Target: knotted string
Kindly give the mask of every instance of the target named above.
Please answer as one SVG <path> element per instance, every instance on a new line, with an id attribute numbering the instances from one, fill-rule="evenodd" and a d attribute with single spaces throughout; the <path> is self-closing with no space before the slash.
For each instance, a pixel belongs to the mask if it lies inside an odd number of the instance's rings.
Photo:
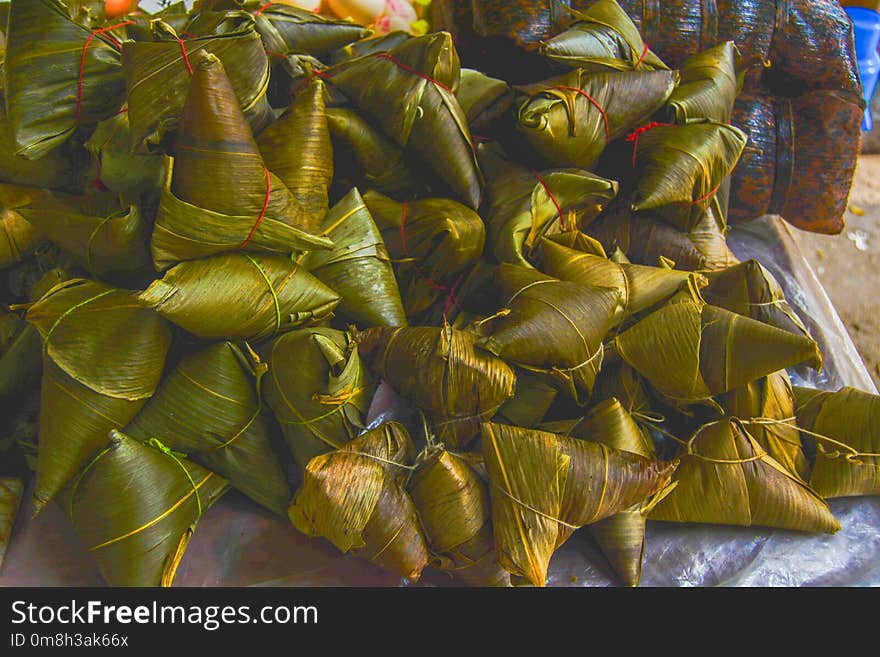
<path id="1" fill-rule="evenodd" d="M 425 74 L 420 71 L 405 64 L 396 59 L 390 54 L 390 53 L 384 52 L 376 55 L 377 58 L 385 59 L 393 63 L 400 68 L 404 70 L 436 85 L 450 93 L 454 93 L 450 87 L 439 81 Z"/>
<path id="2" fill-rule="evenodd" d="M 819 448 L 823 455 L 830 459 L 843 458 L 848 462 L 860 465 L 864 464 L 858 458 L 880 458 L 880 453 L 866 453 L 860 452 L 851 446 L 819 433 L 802 428 L 792 423 L 797 421 L 795 417 L 779 419 L 761 417 L 745 420 L 734 417 L 729 417 L 707 423 L 698 428 L 686 444 L 688 455 L 710 462 L 726 464 L 734 464 L 745 463 L 761 459 L 769 455 L 762 448 L 756 456 L 748 459 L 730 460 L 712 459 L 696 453 L 692 451 L 693 443 L 704 430 L 712 426 L 726 422 L 735 424 L 760 448 L 755 440 L 743 425 L 782 425 L 813 437 L 818 440 L 830 443 L 844 450 L 846 454 L 838 452 L 828 452 L 819 444 Z"/>
<path id="3" fill-rule="evenodd" d="M 686 443 L 686 454 L 698 460 L 710 463 L 736 465 L 748 463 L 764 459 L 769 455 L 757 441 L 741 426 L 742 422 L 736 418 L 726 418 L 710 422 L 699 427 L 692 436 Z M 743 459 L 719 459 L 703 455 L 693 451 L 694 447 L 694 443 L 703 431 L 710 427 L 720 424 L 726 422 L 737 425 L 748 438 L 755 452 L 755 456 Z"/>
<path id="4" fill-rule="evenodd" d="M 262 209 L 256 221 L 245 240 L 237 247 L 240 249 L 246 247 L 253 237 L 264 218 L 270 202 L 271 194 L 271 186 L 270 173 L 268 168 L 264 167 L 266 183 L 266 193 Z"/>
<path id="5" fill-rule="evenodd" d="M 633 143 L 633 152 L 632 165 L 635 169 L 637 161 L 637 151 L 639 139 L 641 135 L 648 131 L 658 127 L 676 127 L 675 124 L 658 122 L 654 121 L 638 128 L 627 136 L 626 142 Z"/>
<path id="6" fill-rule="evenodd" d="M 569 374 L 585 367 L 597 359 L 603 358 L 605 350 L 604 343 L 600 343 L 595 353 L 584 361 L 572 367 L 566 368 L 560 368 L 555 366 L 550 369 L 540 368 L 520 363 L 517 364 L 524 369 L 537 373 L 552 374 L 552 373 Z"/>
<path id="7" fill-rule="evenodd" d="M 348 453 L 374 460 L 375 460 L 384 464 L 395 466 L 399 468 L 411 471 L 415 471 L 418 467 L 414 465 L 408 465 L 363 452 L 353 451 L 344 449 L 339 451 L 343 453 Z"/>
<path id="8" fill-rule="evenodd" d="M 92 253 L 93 243 L 100 232 L 110 220 L 114 219 L 115 215 L 111 214 L 101 220 L 95 228 L 91 232 L 86 245 L 86 258 L 87 268 L 89 271 L 93 271 L 93 260 Z M 98 177 L 93 184 L 100 183 L 103 188 L 101 191 L 108 191 L 106 187 L 105 188 Z"/>
<path id="9" fill-rule="evenodd" d="M 575 92 L 586 98 L 600 113 L 603 120 L 606 138 L 606 143 L 611 140 L 611 132 L 608 117 L 606 111 L 597 100 L 584 90 L 577 87 L 565 86 L 560 85 L 552 87 L 552 89 L 556 89 Z"/>
<path id="10" fill-rule="evenodd" d="M 406 224 L 409 208 L 409 204 L 405 202 L 402 205 L 400 229 L 400 234 L 402 249 L 406 259 L 416 272 L 430 287 L 440 292 L 447 294 L 447 300 L 444 309 L 444 317 L 446 316 L 451 304 L 455 305 L 462 312 L 462 308 L 454 294 L 464 278 L 464 273 L 461 274 L 456 282 L 453 286 L 444 285 L 434 280 L 424 272 L 410 253 L 408 248 L 406 236 Z"/>
<path id="11" fill-rule="evenodd" d="M 333 76 L 329 73 L 323 70 L 313 69 L 310 75 L 300 82 L 296 87 L 292 89 L 288 97 L 288 102 L 292 101 L 300 91 L 307 87 L 314 79 L 330 80 Z"/>
<path id="12" fill-rule="evenodd" d="M 746 304 L 749 307 L 760 307 L 779 306 L 786 305 L 787 301 L 784 299 L 778 299 L 768 302 L 764 302 L 758 303 L 754 302 L 750 302 Z"/>
<path id="13" fill-rule="evenodd" d="M 86 59 L 88 48 L 95 37 L 99 35 L 104 34 L 114 48 L 121 51 L 121 44 L 106 32 L 133 24 L 135 21 L 127 21 L 99 29 L 91 32 L 86 40 L 82 49 L 80 63 L 77 92 L 76 125 L 79 126 L 81 122 L 81 117 L 84 87 L 84 80 Z"/>

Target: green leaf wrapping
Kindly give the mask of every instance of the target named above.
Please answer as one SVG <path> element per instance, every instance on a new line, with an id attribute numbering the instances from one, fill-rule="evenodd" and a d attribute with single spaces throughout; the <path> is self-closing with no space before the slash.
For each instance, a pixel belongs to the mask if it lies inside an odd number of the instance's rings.
<path id="1" fill-rule="evenodd" d="M 650 267 L 626 263 L 618 264 L 604 257 L 575 250 L 545 238 L 543 242 L 542 269 L 547 275 L 582 285 L 620 289 L 622 309 L 619 318 L 621 322 L 666 300 L 678 291 L 694 275 L 688 272 L 659 267 Z"/>
<path id="2" fill-rule="evenodd" d="M 554 62 L 568 67 L 596 71 L 668 70 L 666 66 L 645 44 L 635 24 L 615 0 L 598 0 L 583 12 L 567 9 L 575 19 L 567 30 L 539 44 L 539 52 Z"/>
<path id="3" fill-rule="evenodd" d="M 319 232 L 322 220 L 329 210 L 328 191 L 334 175 L 332 145 L 327 121 L 324 97 L 326 84 L 318 78 L 313 78 L 296 97 L 286 112 L 276 121 L 264 130 L 256 140 L 268 168 L 279 177 L 290 191 L 298 206 L 298 211 L 295 225 L 309 232 Z"/>
<path id="4" fill-rule="evenodd" d="M 163 270 L 175 262 L 230 251 L 245 250 L 278 253 L 330 247 L 330 241 L 308 232 L 316 208 L 307 208 L 293 195 L 284 182 L 269 169 L 239 107 L 222 63 L 217 57 L 200 52 L 191 58 L 195 69 L 178 127 L 175 159 L 169 162 L 166 186 L 161 199 L 152 245 L 153 255 L 158 269 Z M 282 160 L 282 173 L 288 172 Z M 283 119 L 282 127 L 291 123 Z"/>
<path id="5" fill-rule="evenodd" d="M 149 247 L 151 225 L 138 206 L 121 207 L 116 194 L 97 194 L 85 196 L 72 196 L 56 192 L 37 200 L 21 210 L 22 214 L 41 234 L 72 255 L 76 262 L 92 276 L 124 285 L 135 286 L 152 279 L 152 260 Z"/>
<path id="6" fill-rule="evenodd" d="M 241 109 L 253 130 L 257 132 L 271 122 L 272 116 L 266 95 L 269 81 L 270 66 L 259 35 L 254 30 L 254 21 L 249 15 L 233 13 L 224 31 L 179 42 L 177 33 L 169 26 L 160 22 L 153 24 L 154 41 L 127 41 L 123 43 L 122 60 L 132 136 L 132 146 L 138 152 L 170 151 L 172 133 L 177 128 L 190 84 L 190 68 L 198 52 L 207 51 L 221 60 Z"/>
<path id="7" fill-rule="evenodd" d="M 478 132 L 483 129 L 491 128 L 494 122 L 502 119 L 512 106 L 514 99 L 513 90 L 505 81 L 490 77 L 478 71 L 471 69 L 461 69 L 460 76 L 460 84 L 456 97 L 466 117 L 470 129 Z"/>
<path id="8" fill-rule="evenodd" d="M 394 196 L 405 193 L 417 187 L 418 183 L 405 159 L 402 149 L 353 110 L 342 108 L 328 108 L 326 114 L 336 156 L 334 164 L 336 176 L 352 178 L 354 184 L 377 192 Z"/>
<path id="9" fill-rule="evenodd" d="M 496 555 L 491 520 L 491 508 L 488 486 L 468 461 L 446 450 L 437 450 L 419 464 L 409 481 L 407 488 L 417 510 L 427 542 L 432 551 L 440 556 L 440 567 L 452 574 L 459 580 L 469 586 L 510 586 L 510 575 L 500 566 Z"/>
<path id="10" fill-rule="evenodd" d="M 518 101 L 517 112 L 519 132 L 545 161 L 555 167 L 575 167 L 588 170 L 594 168 L 608 143 L 622 136 L 644 122 L 663 106 L 679 81 L 677 72 L 661 71 L 622 73 L 588 73 L 581 68 L 568 73 L 548 80 L 517 88 L 526 97 Z"/>
<path id="11" fill-rule="evenodd" d="M 144 443 L 156 437 L 165 445 L 225 478 L 233 486 L 261 505 L 283 517 L 292 494 L 272 444 L 274 426 L 263 410 L 259 390 L 261 380 L 267 369 L 265 364 L 249 359 L 239 347 L 229 342 L 218 342 L 185 357 L 164 379 L 161 386 L 140 412 L 124 429 L 124 433 Z"/>
<path id="12" fill-rule="evenodd" d="M 303 326 L 318 324 L 332 316 L 340 297 L 299 265 L 284 257 L 233 253 L 220 255 L 175 265 L 139 295 L 139 299 L 182 328 L 203 339 L 243 339 L 257 341 Z"/>
<path id="13" fill-rule="evenodd" d="M 10 5 L 7 29 L 7 45 L 4 71 L 6 100 L 9 124 L 14 138 L 17 153 L 29 159 L 38 159 L 70 138 L 79 126 L 91 126 L 113 115 L 122 107 L 125 97 L 125 85 L 119 54 L 120 44 L 110 31 L 92 35 L 89 28 L 71 20 L 65 5 L 57 0 L 14 0 Z M 43 102 L 51 97 L 52 103 Z"/>
<path id="14" fill-rule="evenodd" d="M 742 386 L 782 369 L 803 363 L 816 362 L 818 347 L 815 341 L 805 336 L 793 334 L 717 307 L 707 305 L 693 288 L 681 292 L 664 305 L 615 338 L 614 345 L 618 354 L 674 405 L 683 406 L 700 402 L 709 402 L 714 396 Z"/>
<path id="15" fill-rule="evenodd" d="M 438 198 L 424 198 L 408 203 L 401 203 L 373 191 L 367 191 L 363 198 L 384 239 L 386 247 L 392 259 L 407 315 L 412 318 L 422 313 L 439 301 L 454 305 L 456 285 L 482 255 L 486 237 L 486 229 L 481 217 L 468 207 L 450 199 Z"/>
<path id="16" fill-rule="evenodd" d="M 41 239 L 38 229 L 20 212 L 46 193 L 35 188 L 16 185 L 9 185 L 0 183 L 0 269 L 14 265 L 22 261 L 34 252 Z"/>
<path id="17" fill-rule="evenodd" d="M 538 172 L 517 165 L 490 149 L 481 147 L 479 151 L 480 160 L 487 177 L 487 193 L 489 201 L 485 214 L 490 243 L 496 260 L 529 267 L 533 266 L 542 237 L 558 234 L 592 222 L 617 195 L 618 187 L 616 182 L 579 169 L 563 169 Z"/>
<path id="18" fill-rule="evenodd" d="M 162 375 L 171 337 L 170 327 L 161 317 L 138 300 L 136 294 L 87 280 L 74 279 L 55 286 L 28 310 L 26 318 L 40 333 L 44 342 L 44 373 L 41 392 L 39 453 L 34 501 L 38 512 L 105 443 L 109 429 L 124 427 L 154 393 Z"/>
<path id="19" fill-rule="evenodd" d="M 227 484 L 222 478 L 181 457 L 141 443 L 114 430 L 108 444 L 84 469 L 66 492 L 64 504 L 74 528 L 95 559 L 108 586 L 171 587 L 178 566 L 199 519 L 226 490 Z"/>
<path id="20" fill-rule="evenodd" d="M 69 142 L 44 154 L 37 160 L 28 159 L 17 154 L 18 150 L 6 110 L 5 94 L 0 106 L 0 181 L 20 185 L 32 185 L 36 187 L 68 190 L 73 191 L 82 183 L 84 166 L 79 166 L 79 160 Z"/>
<path id="21" fill-rule="evenodd" d="M 164 159 L 159 155 L 147 155 L 131 153 L 131 132 L 129 124 L 128 112 L 122 112 L 99 123 L 92 135 L 85 145 L 97 163 L 97 180 L 107 188 L 121 195 L 127 202 L 135 204 L 144 196 L 157 195 L 161 189 L 164 178 Z"/>
<path id="22" fill-rule="evenodd" d="M 524 577 L 536 586 L 544 586 L 550 557 L 572 534 L 575 529 L 607 518 L 644 501 L 667 486 L 676 466 L 598 444 L 545 432 L 489 423 L 482 426 L 482 452 L 485 458 L 492 506 L 493 528 L 499 561 L 511 574 Z"/>
<path id="23" fill-rule="evenodd" d="M 808 482 L 824 498 L 880 494 L 880 397 L 847 386 L 836 392 L 825 392 L 795 387 L 794 392 L 798 428 L 804 429 L 803 440 L 816 443 L 816 460 Z"/>
<path id="24" fill-rule="evenodd" d="M 617 246 L 634 262 L 638 264 L 656 266 L 662 258 L 674 263 L 676 268 L 691 271 L 708 271 L 727 268 L 739 262 L 728 247 L 725 235 L 711 209 L 700 218 L 695 228 L 689 232 L 681 232 L 653 213 L 647 212 L 634 213 L 629 209 L 618 206 L 583 229 L 590 235 L 599 240 L 609 253 Z"/>
<path id="25" fill-rule="evenodd" d="M 260 348 L 269 369 L 262 383 L 264 398 L 281 426 L 287 445 L 299 466 L 304 469 L 313 457 L 342 447 L 364 430 L 366 417 L 376 386 L 350 335 L 330 328 L 318 327 L 291 331 Z"/>
<path id="26" fill-rule="evenodd" d="M 24 492 L 25 484 L 23 479 L 12 477 L 0 477 L 0 568 L 2 568 L 3 562 L 12 534 L 18 512 Z"/>
<path id="27" fill-rule="evenodd" d="M 300 261 L 304 267 L 329 287 L 340 293 L 339 313 L 363 328 L 375 326 L 406 326 L 407 320 L 393 267 L 382 236 L 356 187 L 333 207 L 323 220 L 321 227 L 324 235 L 333 241 L 335 247 L 328 251 L 315 251 L 305 254 Z"/>
<path id="28" fill-rule="evenodd" d="M 552 278 L 534 270 L 502 263 L 498 271 L 498 290 L 503 312 L 485 330 L 487 334 L 476 345 L 498 356 L 507 362 L 541 375 L 576 402 L 583 405 L 589 400 L 595 380 L 601 368 L 604 355 L 603 341 L 612 327 L 620 302 L 620 290 L 598 287 L 586 287 Z M 545 338 L 549 335 L 555 336 L 552 341 Z"/>
<path id="29" fill-rule="evenodd" d="M 773 275 L 756 260 L 750 260 L 733 266 L 706 274 L 709 284 L 702 294 L 708 303 L 715 305 L 787 331 L 809 337 L 809 333 L 801 320 L 788 303 L 781 287 Z M 821 356 L 813 366 L 821 367 Z"/>
<path id="30" fill-rule="evenodd" d="M 730 123 L 739 89 L 736 68 L 737 49 L 732 41 L 726 41 L 690 57 L 683 64 L 680 70 L 681 82 L 668 100 L 667 109 L 670 119 L 681 124 L 697 119 L 707 119 L 722 123 Z"/>
<path id="31" fill-rule="evenodd" d="M 404 428 L 396 423 L 387 423 L 369 431 L 339 450 L 315 457 L 308 464 L 303 485 L 299 489 L 289 509 L 290 518 L 296 528 L 307 535 L 327 537 L 342 553 L 351 551 L 411 581 L 417 581 L 430 560 L 414 503 L 401 484 L 406 471 L 398 465 L 406 466 L 412 452 L 412 443 Z"/>
<path id="32" fill-rule="evenodd" d="M 453 49 L 451 38 L 446 32 L 410 39 L 388 52 L 371 55 L 338 64 L 327 71 L 325 77 L 353 101 L 360 111 L 382 129 L 384 133 L 407 152 L 423 171 L 432 175 L 460 201 L 474 210 L 481 205 L 483 180 L 476 158 L 466 118 L 454 94 L 459 70 L 453 65 L 444 65 L 444 54 Z"/>
<path id="33" fill-rule="evenodd" d="M 816 492 L 770 457 L 739 423 L 723 420 L 702 428 L 689 442 L 686 453 L 680 457 L 680 464 L 676 475 L 677 487 L 653 508 L 649 516 L 652 521 L 693 522 L 745 526 L 760 526 L 818 533 L 834 533 L 840 529 L 840 524 L 830 511 L 827 504 Z"/>
<path id="34" fill-rule="evenodd" d="M 632 209 L 637 212 L 652 210 L 672 225 L 685 232 L 693 230 L 716 199 L 724 183 L 738 162 L 748 138 L 740 129 L 727 124 L 704 121 L 678 126 L 659 125 L 635 136 L 633 161 L 636 169 L 637 184 Z M 716 219 L 723 220 L 723 215 L 716 211 Z"/>
<path id="35" fill-rule="evenodd" d="M 650 436 L 637 423 L 617 399 L 611 398 L 596 405 L 586 417 L 579 420 L 542 425 L 541 429 L 607 445 L 612 448 L 640 455 L 650 459 L 656 458 Z M 587 526 L 617 575 L 626 586 L 639 586 L 644 558 L 646 520 L 645 505 L 641 503 Z"/>
<path id="36" fill-rule="evenodd" d="M 728 415 L 748 422 L 747 426 L 750 434 L 762 448 L 766 450 L 771 457 L 790 472 L 804 481 L 809 481 L 810 466 L 806 457 L 799 432 L 793 421 L 795 410 L 792 387 L 788 374 L 782 370 L 727 393 L 719 401 Z"/>
<path id="37" fill-rule="evenodd" d="M 256 28 L 263 41 L 266 51 L 274 55 L 292 53 L 307 54 L 320 57 L 370 35 L 369 29 L 351 21 L 335 19 L 293 6 L 277 3 L 261 9 L 258 15 L 255 14 Z"/>

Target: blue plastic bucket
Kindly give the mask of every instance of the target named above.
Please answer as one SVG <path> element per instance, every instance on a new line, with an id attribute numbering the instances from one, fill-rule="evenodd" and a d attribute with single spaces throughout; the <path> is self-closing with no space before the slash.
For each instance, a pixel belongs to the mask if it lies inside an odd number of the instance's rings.
<path id="1" fill-rule="evenodd" d="M 880 28 L 880 13 L 872 9 L 857 7 L 846 7 L 846 11 L 853 22 L 854 27 L 856 54 L 858 61 L 858 67 L 863 87 L 865 100 L 868 104 L 862 126 L 863 131 L 871 131 L 873 127 L 873 120 L 870 107 L 872 98 L 877 86 L 880 75 Z"/>

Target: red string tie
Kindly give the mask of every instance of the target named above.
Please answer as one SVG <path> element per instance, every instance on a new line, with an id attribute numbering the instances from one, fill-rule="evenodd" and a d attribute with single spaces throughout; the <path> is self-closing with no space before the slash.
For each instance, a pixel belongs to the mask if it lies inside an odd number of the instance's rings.
<path id="1" fill-rule="evenodd" d="M 258 218 L 244 241 L 239 245 L 239 249 L 246 247 L 253 237 L 264 218 L 268 208 L 271 196 L 271 188 L 270 173 L 268 169 L 264 167 L 266 182 L 266 193 L 263 206 Z"/>
<path id="2" fill-rule="evenodd" d="M 560 204 L 553 194 L 546 182 L 537 171 L 532 170 L 533 174 L 544 189 L 556 208 L 560 221 L 563 232 L 568 230 L 563 211 Z"/>
<path id="3" fill-rule="evenodd" d="M 461 311 L 463 311 L 457 300 L 455 294 L 461 284 L 465 278 L 465 272 L 462 272 L 450 290 L 444 305 L 443 316 L 445 322 L 452 304 L 455 303 L 456 307 Z"/>
<path id="4" fill-rule="evenodd" d="M 719 190 L 722 184 L 719 184 L 712 190 L 709 193 L 702 197 L 693 201 L 690 205 L 697 205 L 712 198 Z"/>
<path id="5" fill-rule="evenodd" d="M 104 34 L 112 46 L 117 50 L 121 50 L 121 45 L 112 35 L 106 34 L 110 31 L 133 24 L 135 21 L 126 21 L 114 25 L 98 29 L 91 32 L 86 40 L 82 49 L 79 72 L 77 91 L 76 125 L 80 125 L 83 99 L 85 67 L 88 48 L 96 36 Z"/>
<path id="6" fill-rule="evenodd" d="M 552 89 L 557 89 L 570 91 L 574 91 L 587 99 L 600 113 L 603 119 L 606 137 L 606 143 L 611 140 L 611 136 L 610 127 L 606 111 L 592 96 L 582 89 L 576 87 L 562 86 L 557 86 Z"/>
<path id="7" fill-rule="evenodd" d="M 254 16 L 255 18 L 260 16 L 265 10 L 272 6 L 276 4 L 275 2 L 267 2 L 254 12 Z"/>
<path id="8" fill-rule="evenodd" d="M 430 287 L 440 292 L 448 293 L 447 299 L 444 309 L 444 318 L 453 303 L 461 312 L 462 308 L 455 296 L 455 292 L 462 281 L 464 273 L 460 275 L 458 281 L 451 287 L 439 283 L 435 281 L 422 270 L 412 257 L 408 249 L 405 231 L 409 205 L 408 203 L 403 203 L 402 208 L 400 232 L 403 253 L 407 259 L 414 260 L 410 263 L 420 278 L 426 281 Z"/>
<path id="9" fill-rule="evenodd" d="M 184 40 L 180 38 L 176 39 L 180 45 L 181 50 L 183 57 L 184 62 L 188 70 L 190 76 L 194 76 L 194 71 L 192 66 L 187 52 L 186 45 Z"/>
<path id="10" fill-rule="evenodd" d="M 384 52 L 376 55 L 376 57 L 386 59 L 390 61 L 400 68 L 432 83 L 440 87 L 450 93 L 454 93 L 451 88 L 439 81 L 426 75 L 420 71 L 405 64 L 397 60 L 389 53 Z"/>
<path id="11" fill-rule="evenodd" d="M 649 47 L 647 43 L 644 46 L 643 52 L 640 57 L 636 63 L 634 69 L 638 69 L 644 61 L 649 51 Z"/>
<path id="12" fill-rule="evenodd" d="M 301 81 L 297 86 L 292 89 L 288 97 L 288 102 L 292 101 L 297 95 L 311 83 L 314 79 L 318 78 L 324 80 L 330 80 L 333 76 L 329 73 L 322 70 L 313 70 L 310 76 Z"/>
<path id="13" fill-rule="evenodd" d="M 656 122 L 651 122 L 638 128 L 627 136 L 626 141 L 633 143 L 633 154 L 632 163 L 634 169 L 636 166 L 638 142 L 641 135 L 648 131 L 658 127 L 676 127 L 675 124 Z"/>

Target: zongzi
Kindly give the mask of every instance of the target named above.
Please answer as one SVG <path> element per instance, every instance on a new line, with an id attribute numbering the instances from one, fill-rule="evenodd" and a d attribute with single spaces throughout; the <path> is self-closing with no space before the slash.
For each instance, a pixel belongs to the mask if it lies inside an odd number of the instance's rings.
<path id="1" fill-rule="evenodd" d="M 492 530 L 490 497 L 488 487 L 468 461 L 444 449 L 436 449 L 418 464 L 409 481 L 407 489 L 415 505 L 427 542 L 433 553 L 439 556 L 442 568 L 469 586 L 510 586 L 510 575 L 498 564 Z"/>
<path id="2" fill-rule="evenodd" d="M 727 419 L 708 424 L 697 431 L 688 443 L 676 474 L 677 487 L 655 506 L 649 515 L 652 520 L 772 527 L 799 531 L 833 533 L 840 529 L 840 524 L 819 494 L 777 462 L 760 446 L 741 423 Z"/>
<path id="3" fill-rule="evenodd" d="M 145 443 L 156 438 L 172 450 L 186 454 L 192 460 L 225 478 L 233 486 L 269 510 L 284 517 L 291 495 L 280 462 L 272 447 L 273 425 L 264 414 L 260 392 L 260 382 L 268 368 L 252 352 L 229 342 L 217 342 L 185 357 L 164 379 L 160 387 L 139 413 L 123 430 L 126 434 Z"/>
<path id="4" fill-rule="evenodd" d="M 846 387 L 836 392 L 824 392 L 803 388 L 794 388 L 796 406 L 797 426 L 803 430 L 803 438 L 816 444 L 816 459 L 809 480 L 810 485 L 824 498 L 880 494 L 880 397 L 850 387 Z"/>
<path id="5" fill-rule="evenodd" d="M 340 448 L 365 430 L 367 413 L 375 390 L 375 385 L 351 335 L 330 328 L 316 327 L 292 331 L 281 336 L 261 348 L 269 369 L 262 385 L 265 399 L 281 426 L 286 442 L 298 465 L 304 469 L 313 457 Z"/>
<path id="6" fill-rule="evenodd" d="M 413 452 L 411 440 L 401 424 L 388 423 L 371 430 L 337 451 L 315 457 L 308 463 L 303 484 L 292 501 L 288 512 L 295 527 L 307 535 L 327 537 L 342 553 L 351 551 L 412 581 L 417 581 L 430 560 L 414 503 L 401 484 Z"/>
<path id="7" fill-rule="evenodd" d="M 41 392 L 39 455 L 34 502 L 38 512 L 107 441 L 107 433 L 112 429 L 125 426 L 143 406 L 159 385 L 171 339 L 170 327 L 160 316 L 138 299 L 137 294 L 88 280 L 75 279 L 58 284 L 28 309 L 26 319 L 38 329 L 44 341 L 44 372 Z"/>
<path id="8" fill-rule="evenodd" d="M 201 517 L 228 488 L 222 478 L 174 453 L 159 441 L 143 444 L 115 430 L 105 442 L 106 446 L 82 470 L 65 493 L 65 506 L 73 526 L 97 562 L 103 576 L 110 586 L 170 587 L 188 543 Z"/>
<path id="9" fill-rule="evenodd" d="M 361 353 L 370 359 L 372 369 L 401 395 L 426 412 L 434 427 L 438 440 L 455 451 L 468 446 L 479 433 L 481 423 L 493 417 L 504 402 L 514 395 L 515 373 L 503 360 L 487 352 L 476 348 L 479 336 L 473 332 L 456 329 L 447 324 L 441 327 L 376 328 L 366 330 L 358 336 Z"/>
<path id="10" fill-rule="evenodd" d="M 301 266 L 282 256 L 231 253 L 181 263 L 173 267 L 138 295 L 139 299 L 174 323 L 201 339 L 243 339 L 257 341 L 303 326 L 317 324 L 331 317 L 341 298 Z"/>

